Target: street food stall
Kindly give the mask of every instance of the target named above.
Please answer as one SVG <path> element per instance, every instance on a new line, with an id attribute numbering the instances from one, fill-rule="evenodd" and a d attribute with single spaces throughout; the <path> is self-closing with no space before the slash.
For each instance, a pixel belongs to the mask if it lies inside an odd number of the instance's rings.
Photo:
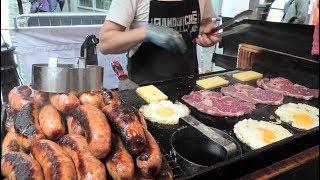
<path id="1" fill-rule="evenodd" d="M 32 81 L 31 86 L 21 86 L 13 88 L 2 106 L 1 121 L 1 137 L 2 153 L 1 168 L 3 176 L 12 178 L 20 176 L 25 179 L 50 177 L 73 179 L 230 179 L 240 178 L 245 179 L 268 179 L 278 177 L 297 168 L 318 160 L 319 152 L 318 140 L 319 128 L 319 62 L 284 51 L 270 48 L 270 42 L 259 41 L 259 46 L 254 43 L 231 43 L 239 40 L 239 36 L 230 36 L 223 41 L 225 47 L 229 44 L 238 48 L 236 55 L 231 53 L 219 59 L 220 64 L 228 64 L 226 70 L 191 76 L 177 78 L 145 84 L 136 84 L 129 79 L 117 61 L 111 62 L 115 72 L 119 79 L 119 87 L 115 89 L 103 89 L 103 68 L 95 63 L 88 63 L 88 52 L 95 52 L 85 46 L 77 64 L 72 66 L 60 64 L 58 59 L 50 59 L 48 64 L 33 64 Z M 314 163 L 311 168 L 310 179 L 316 179 L 319 174 L 319 168 Z M 262 40 L 270 39 L 260 34 Z"/>

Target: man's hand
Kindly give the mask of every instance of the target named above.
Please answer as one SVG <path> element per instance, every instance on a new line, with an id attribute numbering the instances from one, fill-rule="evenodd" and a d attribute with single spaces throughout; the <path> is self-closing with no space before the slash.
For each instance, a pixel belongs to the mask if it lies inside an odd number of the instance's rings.
<path id="1" fill-rule="evenodd" d="M 152 42 L 154 44 L 166 49 L 170 51 L 184 53 L 187 49 L 187 47 L 181 34 L 175 30 L 171 28 L 159 26 L 155 26 L 150 24 L 147 26 L 145 39 L 144 41 Z"/>
<path id="2" fill-rule="evenodd" d="M 217 33 L 210 33 L 214 28 L 214 27 L 211 21 L 207 21 L 203 23 L 202 23 L 200 32 L 197 38 L 196 39 L 196 43 L 203 47 L 210 47 L 221 41 L 221 37 L 218 36 Z M 211 34 L 206 34 L 209 33 Z"/>

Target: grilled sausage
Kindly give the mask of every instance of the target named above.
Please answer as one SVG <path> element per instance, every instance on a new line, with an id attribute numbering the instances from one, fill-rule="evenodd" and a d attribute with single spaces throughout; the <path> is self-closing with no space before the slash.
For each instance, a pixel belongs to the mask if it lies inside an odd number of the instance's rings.
<path id="1" fill-rule="evenodd" d="M 19 86 L 14 88 L 9 92 L 8 97 L 9 104 L 14 110 L 18 111 L 21 110 L 23 106 L 31 102 L 32 102 L 32 98 L 30 97 L 32 93 L 32 90 L 27 86 Z"/>
<path id="2" fill-rule="evenodd" d="M 146 140 L 147 138 L 147 143 L 143 151 L 137 156 L 136 161 L 137 166 L 143 176 L 147 178 L 151 178 L 156 175 L 159 171 L 161 166 L 162 160 L 162 154 L 158 145 L 156 141 L 150 133 L 146 130 L 145 129 Z"/>
<path id="3" fill-rule="evenodd" d="M 85 138 L 83 136 L 77 135 L 73 134 L 75 135 L 66 135 L 64 136 L 60 139 L 59 143 L 63 149 L 72 159 L 75 165 L 75 166 L 77 173 L 78 180 L 90 179 L 95 180 L 105 180 L 106 178 L 106 170 L 104 164 L 94 157 L 89 150 L 89 148 Z"/>
<path id="4" fill-rule="evenodd" d="M 147 129 L 147 124 L 143 115 L 140 111 L 135 111 L 136 114 L 139 120 L 139 121 L 144 129 Z"/>
<path id="5" fill-rule="evenodd" d="M 56 141 L 62 137 L 66 132 L 65 127 L 63 123 L 62 118 L 59 113 L 57 109 L 54 106 L 50 105 L 45 105 L 41 110 L 39 114 L 39 123 L 40 127 L 47 138 L 51 140 Z"/>
<path id="6" fill-rule="evenodd" d="M 23 151 L 22 147 L 18 144 L 18 142 L 16 138 L 15 132 L 13 128 L 11 128 L 7 133 L 3 140 L 2 147 L 2 154 L 5 154 L 11 151 L 18 152 L 23 152 Z"/>
<path id="7" fill-rule="evenodd" d="M 80 105 L 80 102 L 76 95 L 73 93 L 70 93 L 66 94 L 51 94 L 49 98 L 52 105 L 58 110 L 63 113 L 68 114 L 71 110 L 75 108 L 79 105 Z"/>
<path id="8" fill-rule="evenodd" d="M 113 136 L 112 139 L 113 146 L 112 150 L 109 155 L 106 162 L 106 166 L 109 174 L 115 180 L 128 180 L 133 179 L 135 171 L 134 170 L 134 162 L 131 156 L 127 150 L 125 148 L 120 138 Z"/>
<path id="9" fill-rule="evenodd" d="M 85 134 L 83 128 L 81 126 L 80 122 L 76 120 L 71 116 L 67 116 L 66 121 L 67 119 L 67 123 L 68 133 L 71 134 L 75 134 L 85 136 Z"/>
<path id="10" fill-rule="evenodd" d="M 12 109 L 10 105 L 6 104 L 5 103 L 6 113 L 7 117 L 5 123 L 5 127 L 8 132 L 11 128 L 15 127 L 14 126 L 14 119 L 16 115 L 16 112 L 13 108 Z"/>
<path id="11" fill-rule="evenodd" d="M 108 90 L 106 91 L 104 91 L 103 94 L 103 99 L 105 106 L 107 105 L 111 106 L 116 105 L 120 105 L 122 103 L 120 98 L 114 91 Z"/>
<path id="12" fill-rule="evenodd" d="M 106 115 L 109 120 L 110 124 L 113 128 L 120 136 L 125 145 L 126 149 L 130 152 L 131 155 L 136 155 L 140 153 L 143 149 L 146 143 L 146 140 L 143 127 L 139 121 L 134 109 L 124 104 L 119 104 L 121 105 L 115 105 L 111 106 L 107 105 L 103 108 L 103 111 Z"/>
<path id="13" fill-rule="evenodd" d="M 174 178 L 172 169 L 169 164 L 165 157 L 163 155 L 162 160 L 162 162 L 160 170 L 158 174 L 157 174 L 155 179 L 160 180 L 173 180 Z"/>
<path id="14" fill-rule="evenodd" d="M 26 149 L 29 149 L 32 144 L 36 141 L 44 138 L 44 135 L 40 128 L 38 120 L 39 114 L 39 107 L 32 103 L 27 103 L 21 110 L 17 112 L 16 116 L 14 119 L 14 126 L 16 137 L 20 145 Z"/>
<path id="15" fill-rule="evenodd" d="M 97 108 L 91 105 L 80 105 L 72 112 L 72 116 L 78 121 L 80 122 L 82 128 L 84 129 L 88 144 L 91 152 L 95 157 L 100 159 L 105 157 L 110 151 L 111 147 L 111 130 L 108 122 L 104 114 Z"/>
<path id="16" fill-rule="evenodd" d="M 64 151 L 60 146 L 52 141 L 43 139 L 39 140 L 32 145 L 31 149 L 31 153 L 33 156 L 39 163 L 42 168 L 44 175 L 44 176 L 46 180 L 56 179 L 63 180 L 61 179 L 70 180 L 76 180 L 77 178 L 77 174 L 72 160 Z"/>
<path id="17" fill-rule="evenodd" d="M 49 100 L 49 93 L 44 92 L 40 91 L 35 91 L 35 93 L 33 99 L 36 104 L 41 107 L 42 107 L 50 103 Z"/>
<path id="18" fill-rule="evenodd" d="M 101 92 L 84 92 L 86 93 L 82 93 L 79 98 L 81 103 L 81 104 L 86 105 L 84 104 L 89 104 L 94 106 L 98 108 L 100 108 L 104 107 L 104 103 L 103 96 Z"/>
<path id="19" fill-rule="evenodd" d="M 38 162 L 28 155 L 24 153 L 20 152 L 9 152 L 5 154 L 4 154 L 1 159 L 1 171 L 3 176 L 8 179 L 20 179 L 27 180 L 31 179 L 36 180 L 42 180 L 44 179 L 42 170 Z"/>

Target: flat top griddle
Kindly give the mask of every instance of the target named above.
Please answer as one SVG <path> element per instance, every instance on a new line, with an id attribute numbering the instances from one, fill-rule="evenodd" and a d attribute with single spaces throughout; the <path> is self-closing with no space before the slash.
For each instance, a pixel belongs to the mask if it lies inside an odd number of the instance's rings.
<path id="1" fill-rule="evenodd" d="M 227 79 L 232 84 L 239 82 L 232 77 L 233 73 L 239 72 L 239 70 L 233 70 L 231 71 L 224 71 L 217 73 L 211 73 L 192 77 L 188 77 L 154 83 L 152 83 L 168 96 L 171 101 L 178 101 L 188 106 L 191 111 L 191 115 L 206 125 L 222 130 L 236 139 L 240 143 L 243 153 L 242 155 L 226 161 L 216 164 L 197 174 L 188 175 L 179 169 L 175 174 L 175 178 L 187 179 L 192 178 L 192 179 L 210 177 L 229 179 L 236 178 L 270 165 L 276 162 L 289 157 L 313 146 L 317 145 L 317 136 L 320 128 L 315 128 L 311 130 L 305 131 L 300 130 L 283 123 L 281 125 L 292 133 L 292 137 L 286 139 L 256 150 L 252 150 L 246 145 L 242 143 L 238 140 L 233 132 L 233 128 L 236 123 L 241 120 L 250 118 L 258 120 L 272 121 L 276 121 L 274 111 L 280 106 L 275 106 L 258 104 L 255 111 L 251 114 L 240 117 L 216 117 L 203 113 L 186 103 L 181 98 L 183 95 L 190 94 L 191 91 L 200 90 L 196 84 L 196 80 L 218 75 Z M 178 125 L 173 126 L 165 125 L 160 125 L 147 121 L 149 130 L 156 138 L 165 154 L 171 159 L 175 159 L 172 155 L 170 144 L 170 138 L 173 132 L 184 126 L 188 126 L 181 119 Z M 135 90 L 127 90 L 118 92 L 124 102 L 133 106 L 137 109 L 148 103 L 138 96 Z M 319 108 L 319 99 L 315 99 L 307 101 L 289 97 L 284 97 L 283 105 L 290 102 L 295 103 L 305 103 Z M 304 83 L 298 82 L 301 84 L 311 88 L 318 88 L 318 83 L 314 82 L 318 77 L 317 73 L 313 75 L 308 74 L 307 78 L 312 78 L 312 81 L 304 81 Z M 276 77 L 282 75 L 274 73 L 276 75 L 264 74 L 264 77 Z M 244 84 L 256 86 L 256 81 L 251 81 Z M 212 90 L 219 92 L 220 88 Z M 289 80 L 295 82 L 294 78 Z M 171 166 L 175 167 L 178 165 L 174 164 Z M 283 77 L 288 77 L 283 75 Z"/>
<path id="2" fill-rule="evenodd" d="M 181 170 L 175 161 L 171 151 L 170 142 L 171 135 L 177 130 L 182 127 L 187 126 L 181 119 L 178 125 L 169 126 L 155 124 L 147 121 L 149 130 L 160 144 L 160 147 L 168 160 L 170 165 L 173 169 L 175 179 L 210 179 L 214 178 L 221 179 L 234 179 L 263 168 L 294 155 L 314 146 L 318 145 L 319 129 L 318 127 L 308 131 L 301 131 L 285 124 L 281 124 L 288 130 L 293 133 L 292 137 L 286 139 L 256 150 L 252 150 L 247 146 L 238 140 L 232 130 L 235 123 L 241 120 L 249 118 L 260 120 L 275 120 L 274 110 L 279 106 L 258 105 L 256 110 L 252 114 L 236 118 L 216 117 L 202 113 L 184 102 L 181 97 L 195 90 L 201 90 L 196 85 L 196 80 L 217 75 L 221 76 L 229 80 L 231 85 L 238 82 L 232 78 L 232 74 L 239 71 L 237 69 L 180 78 L 152 83 L 167 95 L 171 101 L 178 101 L 187 105 L 191 111 L 191 115 L 207 125 L 221 130 L 227 133 L 236 139 L 240 143 L 243 153 L 242 155 L 236 157 L 209 167 L 206 169 L 195 174 L 189 175 Z M 296 83 L 312 88 L 319 89 L 319 62 L 303 61 L 293 57 L 274 55 L 274 57 L 268 55 L 268 61 L 254 61 L 251 69 L 264 74 L 264 77 L 276 77 L 281 76 L 287 78 Z M 138 109 L 143 105 L 147 104 L 143 99 L 138 96 L 135 90 L 127 90 L 118 92 L 124 102 Z M 310 101 L 299 100 L 294 98 L 285 97 L 284 103 L 295 102 L 305 103 L 319 108 L 319 99 L 315 99 Z M 5 134 L 4 123 L 6 119 L 5 113 L 1 111 L 1 142 Z M 256 82 L 252 81 L 247 83 L 256 87 Z M 213 91 L 220 91 L 220 89 L 216 89 Z"/>

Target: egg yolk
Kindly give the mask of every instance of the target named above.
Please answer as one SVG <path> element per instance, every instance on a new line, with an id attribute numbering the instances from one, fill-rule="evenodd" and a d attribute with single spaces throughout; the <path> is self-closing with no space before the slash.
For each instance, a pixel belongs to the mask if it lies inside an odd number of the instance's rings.
<path id="1" fill-rule="evenodd" d="M 263 128 L 258 128 L 258 130 L 262 133 L 263 141 L 268 144 L 274 143 L 273 142 L 276 137 L 274 133 L 274 132 L 271 131 L 271 130 Z"/>
<path id="2" fill-rule="evenodd" d="M 173 110 L 169 108 L 163 107 L 161 108 L 157 108 L 156 110 L 156 114 L 162 117 L 168 117 L 174 114 L 175 113 L 174 110 Z"/>
<path id="3" fill-rule="evenodd" d="M 304 113 L 297 113 L 292 116 L 294 122 L 297 123 L 298 126 L 308 127 L 308 126 L 312 125 L 313 121 L 313 119 L 308 115 Z"/>

